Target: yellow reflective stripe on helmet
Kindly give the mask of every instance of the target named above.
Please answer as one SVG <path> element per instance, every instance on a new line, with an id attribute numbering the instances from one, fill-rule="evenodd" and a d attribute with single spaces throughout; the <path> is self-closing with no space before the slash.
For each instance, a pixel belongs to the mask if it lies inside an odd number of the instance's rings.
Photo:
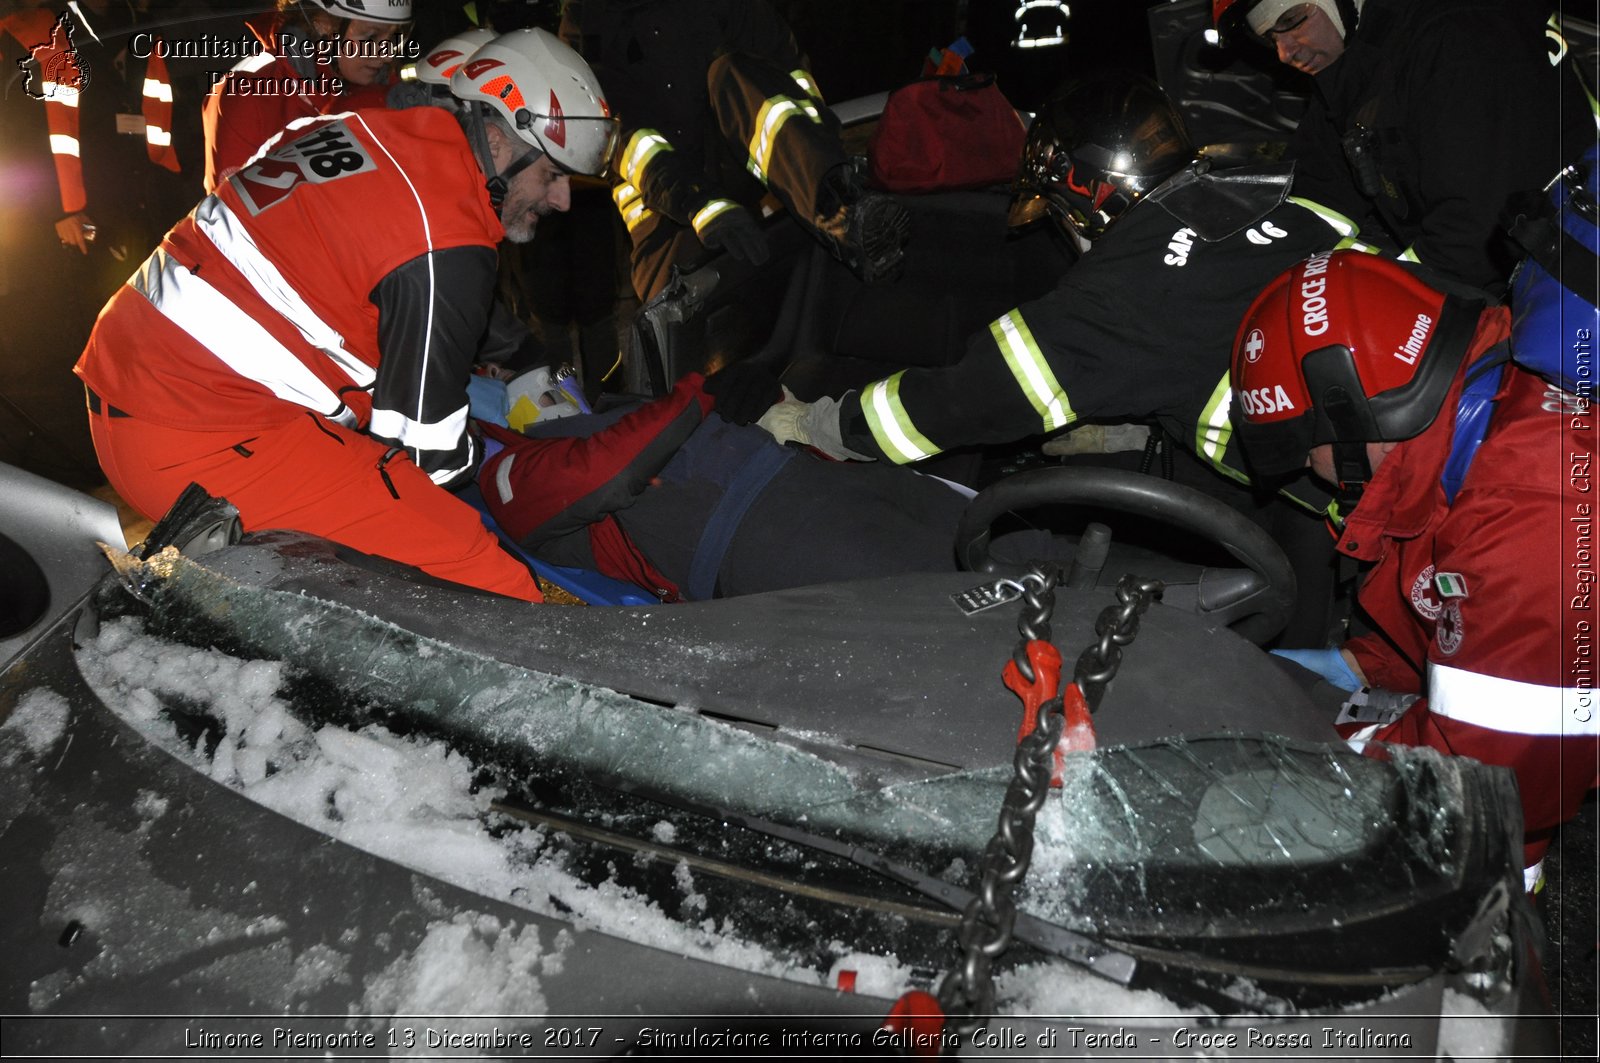
<path id="1" fill-rule="evenodd" d="M 810 101 L 800 101 L 786 96 L 774 96 L 765 101 L 757 116 L 754 133 L 748 148 L 749 156 L 748 169 L 758 179 L 765 182 L 775 148 L 775 141 L 784 123 L 796 114 L 804 114 L 817 124 L 821 122 L 820 113 Z"/>
<path id="2" fill-rule="evenodd" d="M 692 217 L 691 224 L 697 234 L 702 233 L 706 225 L 726 211 L 737 208 L 739 205 L 733 201 L 726 199 L 713 199 Z"/>
<path id="3" fill-rule="evenodd" d="M 1233 431 L 1230 418 L 1232 394 L 1230 373 L 1225 372 L 1202 411 L 1196 433 L 1195 450 L 1220 473 L 1238 482 L 1249 484 L 1249 478 L 1244 473 L 1225 464 L 1224 459 Z"/>
<path id="4" fill-rule="evenodd" d="M 643 171 L 650 161 L 660 152 L 674 150 L 672 145 L 657 131 L 650 129 L 640 129 L 632 135 L 622 157 L 621 173 L 624 179 L 632 184 L 639 185 L 643 184 Z"/>
<path id="5" fill-rule="evenodd" d="M 791 71 L 789 75 L 804 92 L 811 98 L 819 102 L 823 102 L 823 97 L 818 86 L 808 71 L 798 68 Z"/>
<path id="6" fill-rule="evenodd" d="M 645 205 L 642 192 L 634 185 L 625 181 L 613 189 L 612 197 L 627 228 L 630 232 L 641 222 L 653 214 Z"/>
<path id="7" fill-rule="evenodd" d="M 990 330 L 1007 364 L 1021 389 L 1041 418 L 1045 430 L 1054 430 L 1077 420 L 1064 392 L 1019 311 L 1014 310 L 991 323 Z"/>
<path id="8" fill-rule="evenodd" d="M 903 370 L 885 379 L 869 384 L 862 392 L 860 402 L 870 430 L 879 447 L 892 463 L 903 464 L 918 461 L 938 454 L 941 450 L 915 428 L 898 395 L 900 381 L 904 374 Z"/>

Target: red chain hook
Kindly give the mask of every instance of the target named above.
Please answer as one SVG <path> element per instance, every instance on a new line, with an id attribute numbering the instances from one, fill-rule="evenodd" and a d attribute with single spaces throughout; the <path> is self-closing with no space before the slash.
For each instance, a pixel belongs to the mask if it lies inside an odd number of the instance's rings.
<path id="1" fill-rule="evenodd" d="M 1036 678 L 1031 684 L 1023 677 L 1014 660 L 1008 661 L 1002 674 L 1005 685 L 1023 701 L 1024 711 L 1018 735 L 1019 742 L 1035 730 L 1041 708 L 1057 696 L 1062 668 L 1062 657 L 1054 645 L 1042 640 L 1029 640 L 1026 646 L 1026 653 Z M 1065 751 L 1091 751 L 1096 748 L 1096 738 L 1085 697 L 1077 683 L 1071 682 L 1062 694 L 1064 726 L 1061 738 L 1055 750 L 1051 786 L 1061 787 Z"/>

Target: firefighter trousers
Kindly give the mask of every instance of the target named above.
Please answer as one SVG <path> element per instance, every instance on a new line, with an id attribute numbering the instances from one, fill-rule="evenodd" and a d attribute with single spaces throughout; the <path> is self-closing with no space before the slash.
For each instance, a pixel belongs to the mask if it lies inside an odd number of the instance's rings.
<path id="1" fill-rule="evenodd" d="M 124 500 L 151 519 L 159 519 L 191 481 L 236 506 L 245 531 L 274 528 L 293 529 L 318 535 L 357 550 L 414 566 L 441 579 L 529 601 L 543 600 L 529 569 L 505 552 L 474 509 L 438 486 L 402 452 L 361 433 L 338 426 L 307 410 L 284 425 L 256 431 L 194 431 L 153 425 L 94 401 L 90 410 L 91 438 L 104 473 Z"/>
<path id="2" fill-rule="evenodd" d="M 762 185 L 776 197 L 797 222 L 814 229 L 825 175 L 849 161 L 841 140 L 839 121 L 825 105 L 811 96 L 790 74 L 766 60 L 739 52 L 721 56 L 708 67 L 707 86 L 717 130 L 707 140 L 706 172 L 720 194 L 737 201 L 761 217 L 759 202 Z M 638 297 L 646 303 L 670 282 L 674 265 L 686 273 L 705 263 L 713 254 L 701 244 L 693 228 L 655 211 L 650 211 L 630 228 L 632 243 L 632 280 Z"/>

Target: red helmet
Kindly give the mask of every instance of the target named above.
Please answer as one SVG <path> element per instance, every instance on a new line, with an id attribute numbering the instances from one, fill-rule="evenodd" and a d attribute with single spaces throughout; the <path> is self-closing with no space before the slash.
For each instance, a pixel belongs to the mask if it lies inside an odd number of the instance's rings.
<path id="1" fill-rule="evenodd" d="M 1348 249 L 1321 254 L 1297 264 L 1268 285 L 1247 310 L 1237 334 L 1231 366 L 1233 394 L 1231 418 L 1253 472 L 1269 479 L 1301 469 L 1312 446 L 1405 440 L 1423 432 L 1437 416 L 1474 335 L 1481 304 L 1434 290 L 1397 262 Z"/>

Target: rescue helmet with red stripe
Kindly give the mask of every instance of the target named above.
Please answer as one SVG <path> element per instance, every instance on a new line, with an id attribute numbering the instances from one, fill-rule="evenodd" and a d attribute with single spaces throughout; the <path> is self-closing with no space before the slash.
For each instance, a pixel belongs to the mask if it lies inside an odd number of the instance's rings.
<path id="1" fill-rule="evenodd" d="M 313 4 L 338 18 L 390 24 L 402 24 L 412 22 L 412 0 L 309 0 Z"/>
<path id="2" fill-rule="evenodd" d="M 1341 484 L 1358 490 L 1368 477 L 1365 443 L 1411 439 L 1429 426 L 1438 415 L 1475 332 L 1481 303 L 1435 290 L 1398 262 L 1355 250 L 1322 253 L 1297 264 L 1268 285 L 1246 311 L 1237 334 L 1231 364 L 1232 398 L 1231 419 L 1253 474 L 1270 480 L 1302 469 L 1313 446 L 1332 443 Z"/>
<path id="3" fill-rule="evenodd" d="M 1010 216 L 1012 226 L 1027 224 L 1047 213 L 1069 232 L 1089 241 L 1098 238 L 1126 209 L 1192 161 L 1196 155 L 1177 108 L 1154 80 L 1128 71 L 1109 70 L 1068 83 L 1045 103 L 1030 127 Z"/>
<path id="4" fill-rule="evenodd" d="M 450 77 L 451 93 L 475 114 L 494 113 L 533 151 L 523 155 L 519 169 L 546 155 L 562 172 L 597 176 L 604 173 L 615 148 L 619 129 L 592 69 L 574 50 L 546 30 L 529 28 L 500 35 L 474 52 Z M 510 169 L 503 175 L 507 180 L 515 174 Z"/>
<path id="5" fill-rule="evenodd" d="M 497 34 L 492 30 L 484 28 L 473 28 L 446 38 L 425 53 L 416 63 L 416 79 L 425 84 L 448 87 L 453 74 L 458 67 L 480 48 L 496 38 Z"/>

